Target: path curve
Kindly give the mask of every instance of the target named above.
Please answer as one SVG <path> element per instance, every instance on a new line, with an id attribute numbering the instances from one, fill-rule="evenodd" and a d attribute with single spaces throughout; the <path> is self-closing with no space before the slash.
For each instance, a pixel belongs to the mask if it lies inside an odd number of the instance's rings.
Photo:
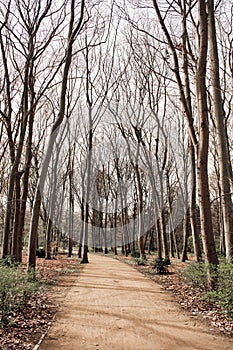
<path id="1" fill-rule="evenodd" d="M 220 350 L 233 350 L 233 341 L 219 335 L 197 322 L 195 317 L 191 317 L 180 310 L 172 298 L 172 294 L 161 289 L 159 285 L 148 279 L 132 267 L 114 259 L 98 255 L 90 255 L 90 263 L 84 266 L 79 275 L 71 277 L 72 283 L 61 304 L 61 308 L 56 316 L 55 321 L 41 345 L 40 350 L 119 350 Z M 66 276 L 67 282 L 70 277 Z"/>

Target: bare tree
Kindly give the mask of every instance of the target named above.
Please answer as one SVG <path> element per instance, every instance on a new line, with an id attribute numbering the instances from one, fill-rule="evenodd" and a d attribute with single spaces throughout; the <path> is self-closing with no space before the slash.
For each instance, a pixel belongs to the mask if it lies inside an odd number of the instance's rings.
<path id="1" fill-rule="evenodd" d="M 59 112 L 57 118 L 54 123 L 51 132 L 48 145 L 45 156 L 45 159 L 41 171 L 41 175 L 37 185 L 34 202 L 31 222 L 30 231 L 29 243 L 28 258 L 28 269 L 35 268 L 36 264 L 36 249 L 37 235 L 39 215 L 40 211 L 41 199 L 41 192 L 43 189 L 45 179 L 47 171 L 48 164 L 50 160 L 54 144 L 65 114 L 67 85 L 72 58 L 73 48 L 74 43 L 76 38 L 83 26 L 85 7 L 85 1 L 83 0 L 81 1 L 79 18 L 77 22 L 75 20 L 75 0 L 71 0 L 70 13 L 69 30 L 67 40 L 67 44 L 61 89 L 60 98 Z"/>
<path id="2" fill-rule="evenodd" d="M 43 93 L 48 87 L 51 81 L 51 76 L 48 80 L 41 78 L 41 91 L 36 91 L 35 84 L 37 76 L 40 75 L 38 66 L 41 58 L 45 53 L 50 43 L 63 19 L 62 13 L 60 13 L 60 19 L 56 21 L 54 17 L 54 13 L 59 12 L 59 8 L 54 10 L 52 7 L 52 1 L 48 0 L 42 6 L 41 1 L 33 4 L 21 2 L 10 2 L 5 6 L 6 10 L 5 21 L 2 25 L 1 34 L 1 49 L 4 65 L 6 93 L 5 94 L 7 103 L 1 113 L 4 119 L 8 136 L 12 167 L 9 178 L 7 206 L 5 220 L 3 250 L 2 255 L 5 256 L 10 253 L 9 245 L 10 239 L 10 233 L 13 232 L 13 249 L 12 253 L 17 261 L 21 261 L 22 242 L 22 238 L 28 193 L 30 169 L 32 154 L 33 128 L 36 110 Z M 41 36 L 41 27 L 49 15 L 54 21 L 52 27 L 48 26 L 48 30 L 44 32 L 44 41 L 37 43 L 38 36 Z M 14 72 L 15 77 L 10 77 L 9 71 Z M 14 225 L 11 224 L 12 214 L 14 217 Z M 15 205 L 11 205 L 15 196 Z M 13 105 L 19 107 L 17 112 Z M 5 60 L 8 54 L 9 60 Z M 26 149 L 24 158 L 24 149 Z"/>
<path id="3" fill-rule="evenodd" d="M 209 134 L 208 123 L 208 111 L 206 89 L 206 71 L 207 57 L 208 35 L 208 26 L 205 2 L 201 0 L 199 2 L 198 0 L 199 8 L 198 16 L 200 29 L 199 30 L 199 42 L 196 81 L 198 107 L 199 139 L 198 141 L 194 126 L 193 120 L 183 87 L 180 71 L 176 45 L 173 41 L 160 10 L 157 1 L 153 0 L 154 7 L 164 34 L 167 41 L 173 57 L 174 67 L 174 72 L 178 86 L 181 101 L 188 124 L 190 137 L 195 148 L 197 156 L 198 184 L 199 201 L 201 214 L 201 226 L 206 262 L 210 264 L 216 265 L 218 261 L 214 239 L 211 215 L 207 167 L 208 157 L 208 138 Z M 192 53 L 189 48 L 190 56 Z"/>
<path id="4" fill-rule="evenodd" d="M 208 19 L 209 41 L 209 45 L 211 68 L 211 78 L 213 94 L 213 106 L 216 125 L 216 131 L 218 147 L 218 153 L 220 177 L 221 198 L 223 214 L 223 223 L 225 235 L 226 253 L 226 258 L 229 263 L 232 261 L 233 251 L 233 223 L 232 218 L 233 208 L 231 196 L 231 182 L 229 161 L 228 152 L 228 146 L 225 128 L 225 114 L 221 92 L 219 60 L 217 42 L 216 34 L 215 15 L 214 0 L 209 0 L 207 4 L 208 8 Z"/>

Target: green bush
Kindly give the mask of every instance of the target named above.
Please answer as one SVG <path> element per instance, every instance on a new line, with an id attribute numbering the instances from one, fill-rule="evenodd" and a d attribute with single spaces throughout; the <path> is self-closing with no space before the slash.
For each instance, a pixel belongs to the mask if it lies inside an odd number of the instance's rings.
<path id="1" fill-rule="evenodd" d="M 146 257 L 138 257 L 140 258 L 135 258 L 135 264 L 138 265 L 143 266 L 147 265 L 147 261 Z"/>
<path id="2" fill-rule="evenodd" d="M 207 280 L 207 269 L 205 263 L 201 262 L 202 263 L 191 262 L 187 268 L 181 272 L 180 273 L 180 277 L 186 284 L 190 285 L 196 289 L 201 290 L 206 290 L 208 285 Z"/>
<path id="3" fill-rule="evenodd" d="M 9 256 L 4 257 L 6 258 L 0 258 L 0 266 L 15 267 L 19 266 L 19 263 L 16 262 L 13 256 L 9 255 Z"/>
<path id="4" fill-rule="evenodd" d="M 185 283 L 202 292 L 202 297 L 204 301 L 210 302 L 214 305 L 224 313 L 227 314 L 228 318 L 233 319 L 233 264 L 228 264 L 223 260 L 218 264 L 217 270 L 212 268 L 212 277 L 216 279 L 216 284 L 214 290 L 210 291 L 208 287 L 207 272 L 207 266 L 203 263 L 190 263 L 188 267 L 184 271 L 180 272 L 180 279 Z"/>
<path id="5" fill-rule="evenodd" d="M 226 313 L 228 317 L 228 318 L 233 319 L 233 264 L 228 264 L 224 262 L 221 262 L 218 267 L 218 271 L 217 272 L 218 274 L 217 283 L 216 287 L 214 291 L 209 291 L 205 294 L 204 299 L 211 302 L 212 303 L 222 310 L 222 312 Z"/>
<path id="6" fill-rule="evenodd" d="M 9 322 L 12 313 L 17 312 L 25 306 L 29 296 L 33 294 L 38 290 L 39 286 L 39 282 L 35 281 L 31 276 L 27 274 L 22 272 L 19 267 L 12 266 L 4 266 L 4 264 L 0 264 L 0 325 L 3 326 Z"/>

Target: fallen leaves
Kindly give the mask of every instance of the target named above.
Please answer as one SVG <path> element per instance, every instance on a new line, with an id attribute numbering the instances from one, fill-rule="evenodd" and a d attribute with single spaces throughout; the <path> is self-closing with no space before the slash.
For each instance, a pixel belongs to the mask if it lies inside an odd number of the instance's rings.
<path id="1" fill-rule="evenodd" d="M 0 329 L 0 350 L 32 350 L 44 333 L 46 333 L 53 320 L 56 311 L 58 307 L 53 299 L 53 288 L 59 276 L 76 271 L 79 264 L 78 258 L 67 258 L 64 256 L 58 256 L 56 260 L 50 260 L 38 259 L 37 264 L 38 278 L 46 283 L 49 287 L 30 297 L 24 309 L 19 314 L 15 313 L 11 315 L 11 321 L 8 327 L 4 329 Z M 213 307 L 213 305 L 202 300 L 201 293 L 190 286 L 181 283 L 179 276 L 178 271 L 183 265 L 179 263 L 173 263 L 169 269 L 171 274 L 159 275 L 148 266 L 134 266 L 139 270 L 158 283 L 166 290 L 172 292 L 180 307 L 190 312 L 190 316 L 195 319 L 204 320 L 209 326 L 210 330 L 218 330 L 227 335 L 233 336 L 233 323 L 227 319 L 226 315 L 220 312 L 220 308 Z M 130 258 L 127 258 L 127 262 L 129 263 Z M 23 267 L 26 268 L 25 260 Z M 61 299 L 64 296 L 60 295 Z"/>
<path id="2" fill-rule="evenodd" d="M 189 311 L 191 316 L 199 318 L 200 321 L 205 321 L 209 325 L 209 329 L 213 329 L 217 330 L 226 335 L 233 336 L 233 322 L 228 319 L 226 314 L 222 313 L 221 309 L 208 302 L 204 301 L 202 298 L 202 293 L 191 286 L 182 283 L 179 276 L 178 270 L 186 265 L 179 263 L 177 263 L 172 265 L 170 274 L 159 275 L 151 271 L 150 267 L 135 267 L 138 269 L 156 282 L 160 284 L 166 290 L 172 292 L 176 300 L 182 309 Z"/>
<path id="3" fill-rule="evenodd" d="M 11 314 L 9 325 L 5 328 L 0 329 L 0 350 L 32 350 L 43 334 L 46 333 L 52 322 L 54 316 L 58 306 L 51 299 L 51 291 L 47 287 L 41 289 L 41 291 L 30 297 L 25 306 L 20 312 Z M 58 277 L 76 270 L 78 266 L 78 258 L 67 258 L 64 256 L 60 256 L 55 259 L 51 260 L 37 259 L 37 278 L 44 282 L 47 285 L 54 285 Z M 24 258 L 22 269 L 26 269 L 26 259 Z"/>

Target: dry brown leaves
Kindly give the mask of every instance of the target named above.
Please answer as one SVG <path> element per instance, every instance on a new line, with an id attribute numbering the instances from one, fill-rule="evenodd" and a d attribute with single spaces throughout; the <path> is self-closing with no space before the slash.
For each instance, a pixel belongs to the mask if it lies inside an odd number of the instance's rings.
<path id="1" fill-rule="evenodd" d="M 11 323 L 5 328 L 0 330 L 0 350 L 28 350 L 33 349 L 41 337 L 48 329 L 52 322 L 57 306 L 51 300 L 51 291 L 48 295 L 48 288 L 43 288 L 40 292 L 30 298 L 23 310 L 16 314 L 17 313 L 11 315 Z M 60 256 L 55 259 L 49 260 L 37 259 L 37 268 L 38 278 L 51 286 L 55 284 L 58 277 L 65 273 L 69 273 L 77 269 L 78 265 L 78 258 L 68 258 L 65 256 Z M 26 267 L 26 258 L 24 258 L 23 265 L 24 270 Z"/>
<path id="2" fill-rule="evenodd" d="M 52 322 L 57 307 L 51 299 L 52 293 L 42 291 L 29 299 L 25 308 L 18 314 L 12 315 L 12 324 L 4 329 L 0 329 L 0 350 L 29 350 L 33 349 L 35 345 L 43 334 L 47 331 Z M 180 281 L 177 271 L 185 265 L 178 263 L 174 263 L 169 267 L 170 273 L 166 275 L 157 275 L 154 270 L 147 266 L 144 267 L 135 265 L 137 269 L 159 284 L 165 289 L 173 293 L 175 299 L 183 309 L 188 310 L 192 316 L 204 321 L 209 325 L 210 329 L 215 329 L 229 336 L 233 336 L 233 322 L 228 321 L 226 316 L 222 314 L 210 304 L 203 301 L 200 293 L 188 285 L 183 285 Z M 55 285 L 58 277 L 65 273 L 68 273 L 77 270 L 78 264 L 77 258 L 67 258 L 64 256 L 58 256 L 56 260 L 51 260 L 37 259 L 37 270 L 39 278 L 48 284 Z M 130 258 L 118 257 L 119 260 L 133 261 Z M 22 267 L 26 268 L 26 259 Z"/>
<path id="3" fill-rule="evenodd" d="M 185 265 L 184 263 L 180 263 L 174 262 L 169 268 L 170 273 L 162 275 L 156 274 L 155 270 L 154 270 L 147 266 L 143 267 L 135 267 L 141 272 L 145 274 L 150 278 L 161 285 L 165 290 L 172 292 L 176 300 L 182 309 L 186 310 L 190 313 L 191 317 L 195 317 L 199 319 L 199 321 L 204 321 L 208 325 L 211 330 L 214 329 L 219 331 L 224 334 L 233 337 L 233 322 L 227 319 L 226 315 L 222 313 L 220 309 L 210 303 L 206 302 L 202 299 L 201 291 L 198 291 L 191 286 L 182 283 L 179 277 L 178 270 L 182 269 Z"/>

